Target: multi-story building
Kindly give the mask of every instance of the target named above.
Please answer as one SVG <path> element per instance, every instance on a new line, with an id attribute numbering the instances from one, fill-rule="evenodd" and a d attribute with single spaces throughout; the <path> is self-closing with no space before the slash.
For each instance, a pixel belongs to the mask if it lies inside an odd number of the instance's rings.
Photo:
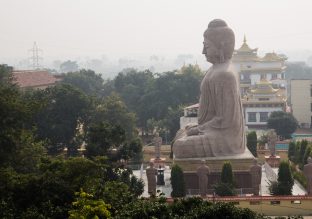
<path id="1" fill-rule="evenodd" d="M 232 62 L 235 69 L 239 74 L 240 80 L 240 84 L 241 92 L 242 96 L 245 95 L 250 87 L 253 86 L 262 79 L 265 79 L 269 81 L 274 80 L 274 87 L 286 87 L 285 72 L 285 60 L 287 59 L 285 56 L 279 55 L 274 52 L 270 53 L 266 53 L 265 57 L 259 57 L 257 53 L 258 49 L 251 49 L 248 45 L 246 41 L 246 37 L 244 37 L 243 43 L 239 49 L 235 50 L 233 55 Z"/>
<path id="2" fill-rule="evenodd" d="M 267 120 L 272 112 L 277 111 L 286 111 L 286 97 L 285 92 L 281 89 L 274 89 L 271 82 L 263 79 L 255 84 L 254 88 L 249 89 L 242 99 L 242 102 L 245 120 L 245 124 L 250 128 L 265 128 L 267 124 Z"/>
<path id="3" fill-rule="evenodd" d="M 297 120 L 301 128 L 310 128 L 312 123 L 312 80 L 306 79 L 292 79 L 290 82 L 290 100 L 291 104 L 292 112 L 294 116 Z"/>

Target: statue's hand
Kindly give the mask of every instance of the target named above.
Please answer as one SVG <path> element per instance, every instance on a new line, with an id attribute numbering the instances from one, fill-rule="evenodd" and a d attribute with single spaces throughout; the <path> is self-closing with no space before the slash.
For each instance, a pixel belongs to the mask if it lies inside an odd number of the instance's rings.
<path id="1" fill-rule="evenodd" d="M 199 133 L 198 127 L 196 126 L 197 127 L 193 127 L 186 129 L 186 132 L 187 136 L 198 135 Z"/>

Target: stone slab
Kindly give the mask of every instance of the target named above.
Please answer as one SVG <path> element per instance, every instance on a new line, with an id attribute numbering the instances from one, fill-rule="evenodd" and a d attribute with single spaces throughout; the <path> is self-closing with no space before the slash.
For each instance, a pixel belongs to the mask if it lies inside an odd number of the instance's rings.
<path id="1" fill-rule="evenodd" d="M 209 168 L 211 172 L 221 172 L 223 164 L 227 161 L 231 162 L 233 171 L 249 171 L 250 167 L 254 164 L 254 157 L 248 149 L 246 149 L 246 151 L 242 154 L 229 156 L 215 157 L 193 158 L 178 158 L 180 159 L 175 158 L 173 159 L 173 163 L 178 165 L 182 168 L 184 172 L 195 172 L 197 168 L 201 165 L 201 161 L 204 160 L 206 161 L 206 164 Z"/>

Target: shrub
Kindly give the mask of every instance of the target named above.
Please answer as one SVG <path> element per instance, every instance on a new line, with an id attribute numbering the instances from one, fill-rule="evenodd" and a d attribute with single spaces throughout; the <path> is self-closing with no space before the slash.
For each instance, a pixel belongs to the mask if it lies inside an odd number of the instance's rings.
<path id="1" fill-rule="evenodd" d="M 183 171 L 178 165 L 173 165 L 171 172 L 171 181 L 172 189 L 171 196 L 174 197 L 184 197 L 185 195 L 185 187 Z"/>

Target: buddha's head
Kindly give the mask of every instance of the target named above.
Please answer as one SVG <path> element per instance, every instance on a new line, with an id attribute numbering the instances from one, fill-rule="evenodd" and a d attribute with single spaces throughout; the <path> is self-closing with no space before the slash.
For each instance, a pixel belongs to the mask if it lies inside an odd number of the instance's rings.
<path id="1" fill-rule="evenodd" d="M 204 33 L 204 44 L 203 53 L 206 57 L 207 61 L 213 64 L 219 63 L 223 63 L 231 59 L 233 54 L 235 43 L 235 39 L 234 32 L 227 26 L 226 22 L 220 19 L 215 19 L 210 22 L 207 29 Z"/>

